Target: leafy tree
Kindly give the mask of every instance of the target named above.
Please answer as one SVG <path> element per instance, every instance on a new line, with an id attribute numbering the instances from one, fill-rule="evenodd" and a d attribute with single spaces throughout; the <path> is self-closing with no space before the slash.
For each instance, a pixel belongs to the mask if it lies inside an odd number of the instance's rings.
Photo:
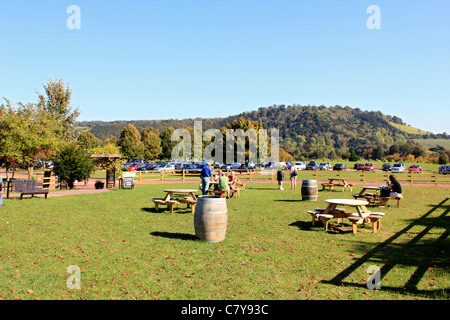
<path id="1" fill-rule="evenodd" d="M 129 159 L 138 158 L 142 158 L 144 155 L 144 146 L 141 140 L 141 136 L 139 132 L 134 125 L 128 124 L 121 133 L 118 143 L 121 149 L 122 153 L 124 157 Z"/>
<path id="2" fill-rule="evenodd" d="M 144 159 L 149 160 L 155 159 L 156 158 L 160 155 L 162 151 L 161 140 L 159 132 L 157 129 L 147 128 L 145 128 L 142 133 L 141 136 L 141 140 L 144 146 Z"/>
<path id="3" fill-rule="evenodd" d="M 93 154 L 120 154 L 120 147 L 113 143 L 107 143 L 100 146 L 98 146 L 88 150 L 87 152 L 92 155 Z M 119 161 L 115 162 L 108 159 L 102 158 L 94 158 L 93 161 L 95 165 L 103 169 L 113 171 L 114 167 L 116 170 L 116 172 L 119 172 L 122 165 Z"/>
<path id="4" fill-rule="evenodd" d="M 164 159 L 171 159 L 171 155 L 173 148 L 179 143 L 176 141 L 171 141 L 171 137 L 173 132 L 174 132 L 174 128 L 170 127 L 161 132 L 160 135 L 162 152 L 161 150 L 161 157 Z"/>
<path id="5" fill-rule="evenodd" d="M 42 107 L 56 119 L 61 126 L 58 130 L 57 134 L 68 142 L 74 138 L 74 124 L 80 113 L 78 109 L 72 110 L 70 103 L 72 93 L 68 85 L 66 86 L 60 78 L 55 80 L 49 80 L 47 84 L 44 84 L 45 95 L 38 92 L 38 96 L 39 100 L 38 105 Z"/>
<path id="6" fill-rule="evenodd" d="M 87 131 L 83 131 L 78 134 L 77 140 L 79 147 L 83 150 L 88 150 L 96 147 L 100 144 L 100 140 L 95 137 L 91 132 Z"/>
<path id="7" fill-rule="evenodd" d="M 349 158 L 349 161 L 354 162 L 358 161 L 359 159 L 359 158 L 356 154 L 354 150 L 351 150 Z"/>
<path id="8" fill-rule="evenodd" d="M 442 152 L 439 155 L 438 160 L 438 164 L 444 165 L 448 163 L 449 159 L 449 158 L 446 153 Z"/>
<path id="9" fill-rule="evenodd" d="M 94 165 L 91 159 L 89 154 L 73 145 L 69 145 L 61 151 L 56 157 L 53 171 L 62 181 L 66 181 L 70 189 L 72 189 L 75 180 L 84 180 L 88 178 L 94 169 Z"/>
<path id="10" fill-rule="evenodd" d="M 19 103 L 17 109 L 13 108 L 7 99 L 7 105 L 2 105 L 0 109 L 0 158 L 4 158 L 9 163 L 16 163 L 28 167 L 28 176 L 31 178 L 33 166 L 37 161 L 43 158 L 49 158 L 63 146 L 64 142 L 55 133 L 59 125 L 55 118 L 39 105 L 33 104 L 25 104 Z"/>

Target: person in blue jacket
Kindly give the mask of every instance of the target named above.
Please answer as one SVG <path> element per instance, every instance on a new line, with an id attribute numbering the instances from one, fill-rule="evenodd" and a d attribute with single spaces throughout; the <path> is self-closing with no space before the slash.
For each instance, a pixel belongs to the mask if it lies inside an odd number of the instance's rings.
<path id="1" fill-rule="evenodd" d="M 212 175 L 211 167 L 211 163 L 207 163 L 202 169 L 200 174 L 201 178 L 202 186 L 202 195 L 206 195 L 209 188 L 209 185 L 210 179 Z"/>

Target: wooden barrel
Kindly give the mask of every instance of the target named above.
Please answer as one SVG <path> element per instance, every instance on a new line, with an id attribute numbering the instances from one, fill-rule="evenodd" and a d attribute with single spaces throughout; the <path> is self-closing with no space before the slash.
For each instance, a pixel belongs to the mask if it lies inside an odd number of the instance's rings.
<path id="1" fill-rule="evenodd" d="M 302 200 L 317 201 L 318 193 L 318 188 L 317 181 L 315 180 L 303 180 L 301 189 L 302 199 Z"/>
<path id="2" fill-rule="evenodd" d="M 224 241 L 227 227 L 227 213 L 226 198 L 221 198 L 218 196 L 198 196 L 194 216 L 195 237 L 196 237 L 209 243 L 215 243 L 217 242 Z"/>

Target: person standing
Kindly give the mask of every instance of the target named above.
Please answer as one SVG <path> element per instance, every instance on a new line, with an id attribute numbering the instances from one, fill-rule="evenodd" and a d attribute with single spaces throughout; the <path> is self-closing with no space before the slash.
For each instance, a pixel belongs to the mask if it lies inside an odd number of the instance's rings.
<path id="1" fill-rule="evenodd" d="M 211 167 L 211 163 L 208 162 L 202 169 L 200 174 L 202 183 L 202 195 L 206 195 L 209 188 L 209 182 L 212 175 Z"/>
<path id="2" fill-rule="evenodd" d="M 277 165 L 277 176 L 278 186 L 278 190 L 284 190 L 282 186 L 282 184 L 284 176 L 284 171 L 283 171 L 285 167 L 285 163 L 283 162 L 279 162 Z"/>
<path id="3" fill-rule="evenodd" d="M 297 180 L 297 176 L 298 174 L 297 169 L 293 163 L 290 170 L 290 171 L 291 190 L 296 190 Z"/>

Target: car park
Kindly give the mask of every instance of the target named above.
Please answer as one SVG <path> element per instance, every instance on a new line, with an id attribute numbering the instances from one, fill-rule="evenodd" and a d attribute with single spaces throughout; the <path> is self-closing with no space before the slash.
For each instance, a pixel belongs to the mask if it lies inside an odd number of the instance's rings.
<path id="1" fill-rule="evenodd" d="M 395 163 L 393 167 L 392 165 L 391 171 L 405 171 L 406 169 L 406 165 L 403 163 Z"/>
<path id="2" fill-rule="evenodd" d="M 345 170 L 347 169 L 345 165 L 343 164 L 336 164 L 333 166 L 333 170 Z"/>
<path id="3" fill-rule="evenodd" d="M 390 171 L 392 167 L 389 163 L 384 163 L 382 166 L 382 170 L 385 171 Z"/>
<path id="4" fill-rule="evenodd" d="M 439 173 L 446 175 L 444 174 L 450 174 L 450 165 L 442 165 L 444 166 L 440 166 L 439 169 Z"/>
<path id="5" fill-rule="evenodd" d="M 421 165 L 411 165 L 408 169 L 409 172 L 421 172 L 422 170 L 420 166 Z"/>
<path id="6" fill-rule="evenodd" d="M 365 163 L 364 166 L 364 170 L 367 171 L 374 171 L 375 169 L 375 167 L 373 163 Z"/>
<path id="7" fill-rule="evenodd" d="M 306 169 L 307 170 L 319 170 L 319 164 L 315 161 L 311 161 L 307 164 Z"/>

